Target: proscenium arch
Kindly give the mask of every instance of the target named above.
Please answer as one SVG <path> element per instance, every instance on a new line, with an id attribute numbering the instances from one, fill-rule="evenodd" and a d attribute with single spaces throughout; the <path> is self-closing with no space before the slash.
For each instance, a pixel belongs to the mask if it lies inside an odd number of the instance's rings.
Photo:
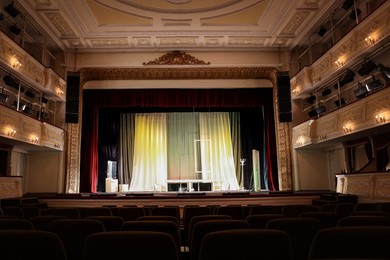
<path id="1" fill-rule="evenodd" d="M 279 122 L 278 113 L 278 89 L 276 86 L 276 75 L 278 71 L 275 67 L 220 67 L 198 66 L 166 66 L 162 67 L 157 66 L 149 67 L 126 68 L 122 67 L 116 68 L 83 68 L 79 70 L 81 79 L 80 90 L 79 124 L 67 124 L 66 129 L 66 151 L 65 166 L 66 172 L 65 193 L 78 193 L 80 180 L 80 161 L 82 118 L 82 100 L 83 86 L 90 81 L 117 80 L 190 80 L 211 79 L 215 80 L 238 79 L 262 79 L 269 80 L 273 85 L 276 143 L 277 141 L 277 159 L 279 183 L 279 189 L 282 191 L 292 190 L 292 165 L 291 156 L 290 127 L 289 123 Z"/>

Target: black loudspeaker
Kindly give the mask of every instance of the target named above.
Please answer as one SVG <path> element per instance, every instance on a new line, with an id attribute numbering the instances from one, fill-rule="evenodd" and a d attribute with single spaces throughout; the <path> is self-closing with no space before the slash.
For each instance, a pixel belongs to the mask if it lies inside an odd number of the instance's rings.
<path id="1" fill-rule="evenodd" d="M 66 105 L 65 122 L 68 123 L 78 123 L 79 103 L 80 80 L 80 74 L 75 72 L 68 72 L 67 79 Z"/>
<path id="2" fill-rule="evenodd" d="M 291 97 L 290 78 L 288 70 L 283 72 L 278 72 L 277 75 L 277 81 L 278 99 L 279 121 L 282 122 L 292 122 L 292 116 Z"/>

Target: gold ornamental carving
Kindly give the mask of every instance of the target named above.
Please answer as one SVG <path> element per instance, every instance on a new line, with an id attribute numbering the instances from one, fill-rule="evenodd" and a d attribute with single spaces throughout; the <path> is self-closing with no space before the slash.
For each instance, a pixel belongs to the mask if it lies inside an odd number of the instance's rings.
<path id="1" fill-rule="evenodd" d="M 144 64 L 142 65 L 210 65 L 210 62 L 206 62 L 202 60 L 200 60 L 184 52 L 180 51 L 172 51 L 152 61 L 142 63 Z"/>

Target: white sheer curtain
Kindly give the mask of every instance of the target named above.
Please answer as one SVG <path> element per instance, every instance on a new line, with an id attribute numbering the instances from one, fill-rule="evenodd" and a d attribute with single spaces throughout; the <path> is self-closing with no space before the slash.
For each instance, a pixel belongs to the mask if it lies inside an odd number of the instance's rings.
<path id="1" fill-rule="evenodd" d="M 155 185 L 165 185 L 167 178 L 167 138 L 166 113 L 146 113 L 144 114 L 136 114 L 135 123 L 135 131 L 134 150 L 133 165 L 132 178 L 130 186 L 130 190 L 135 191 L 151 191 L 155 190 Z"/>
<path id="2" fill-rule="evenodd" d="M 231 134 L 231 130 L 229 113 L 221 112 L 213 112 L 209 113 L 200 113 L 199 116 L 200 145 L 201 153 L 201 158 L 203 174 L 203 179 L 213 180 L 215 188 L 219 184 L 221 189 L 239 190 L 239 186 L 237 181 L 235 167 Z"/>

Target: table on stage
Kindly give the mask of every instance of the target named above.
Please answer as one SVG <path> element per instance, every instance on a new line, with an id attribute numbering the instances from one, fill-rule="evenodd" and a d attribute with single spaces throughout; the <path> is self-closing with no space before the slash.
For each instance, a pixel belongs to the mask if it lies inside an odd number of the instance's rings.
<path id="1" fill-rule="evenodd" d="M 203 191 L 213 191 L 213 182 L 210 180 L 191 179 L 193 180 L 167 180 L 167 191 L 185 191 L 189 192 L 194 191 L 194 192 Z"/>

